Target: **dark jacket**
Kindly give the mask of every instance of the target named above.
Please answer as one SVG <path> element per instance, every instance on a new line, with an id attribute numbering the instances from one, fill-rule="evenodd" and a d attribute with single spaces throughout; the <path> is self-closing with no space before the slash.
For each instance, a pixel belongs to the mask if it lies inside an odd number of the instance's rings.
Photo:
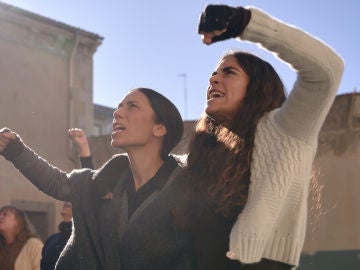
<path id="1" fill-rule="evenodd" d="M 53 234 L 48 237 L 43 247 L 42 251 L 42 255 L 40 267 L 41 270 L 54 270 L 56 263 L 60 256 L 60 255 L 72 233 L 72 221 L 67 222 L 63 221 L 59 225 L 59 232 Z M 91 156 L 87 157 L 80 157 L 81 168 L 87 168 L 92 169 L 94 168 L 93 161 Z"/>
<path id="2" fill-rule="evenodd" d="M 19 142 L 12 148 L 15 150 L 8 149 L 3 155 L 8 159 L 39 189 L 58 200 L 71 202 L 73 207 L 73 213 L 74 231 L 55 269 L 94 270 L 116 269 L 129 270 L 151 269 L 182 270 L 193 269 L 193 261 L 190 236 L 174 222 L 174 210 L 177 204 L 182 202 L 182 194 L 177 189 L 178 181 L 176 175 L 181 169 L 177 167 L 163 186 L 152 194 L 139 206 L 128 221 L 127 214 L 127 198 L 122 185 L 124 174 L 120 174 L 119 168 L 124 164 L 124 156 L 116 156 L 107 162 L 103 167 L 96 171 L 87 169 L 75 170 L 68 174 L 50 165 L 27 147 L 20 147 Z M 107 177 L 117 179 L 112 199 L 103 199 L 96 183 Z"/>
<path id="3" fill-rule="evenodd" d="M 59 232 L 55 233 L 48 237 L 43 247 L 42 252 L 42 257 L 40 266 L 41 270 L 53 270 L 62 250 L 65 246 L 67 242 L 70 237 L 72 230 L 72 221 L 66 222 L 64 221 L 59 224 Z"/>

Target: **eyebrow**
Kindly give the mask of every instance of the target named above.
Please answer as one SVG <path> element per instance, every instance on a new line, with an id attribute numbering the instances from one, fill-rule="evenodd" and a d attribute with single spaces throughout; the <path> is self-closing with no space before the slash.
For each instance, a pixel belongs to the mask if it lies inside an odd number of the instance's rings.
<path id="1" fill-rule="evenodd" d="M 123 102 L 125 101 L 119 103 L 118 105 L 118 109 L 119 108 L 124 105 L 124 103 L 128 105 L 134 104 L 138 105 L 140 103 L 137 101 L 133 100 L 129 100 L 127 101 Z"/>
<path id="2" fill-rule="evenodd" d="M 226 72 L 232 70 L 239 71 L 239 69 L 233 66 L 227 66 L 221 69 L 222 72 Z M 215 71 L 213 73 L 212 71 L 212 76 L 217 74 L 219 72 Z"/>

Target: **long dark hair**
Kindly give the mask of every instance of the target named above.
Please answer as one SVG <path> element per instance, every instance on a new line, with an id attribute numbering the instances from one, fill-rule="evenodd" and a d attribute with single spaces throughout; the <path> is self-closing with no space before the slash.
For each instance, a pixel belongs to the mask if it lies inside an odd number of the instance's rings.
<path id="1" fill-rule="evenodd" d="M 238 63 L 249 77 L 249 83 L 247 87 L 246 95 L 242 104 L 229 127 L 225 127 L 205 114 L 201 117 L 196 126 L 195 134 L 189 147 L 188 167 L 191 177 L 195 177 L 193 182 L 200 189 L 205 189 L 215 202 L 217 211 L 225 216 L 230 216 L 241 212 L 246 202 L 247 198 L 250 179 L 250 169 L 252 158 L 256 128 L 258 121 L 268 112 L 281 106 L 286 99 L 284 86 L 279 76 L 269 63 L 252 54 L 239 51 L 234 52 L 230 52 L 222 58 L 235 57 Z"/>

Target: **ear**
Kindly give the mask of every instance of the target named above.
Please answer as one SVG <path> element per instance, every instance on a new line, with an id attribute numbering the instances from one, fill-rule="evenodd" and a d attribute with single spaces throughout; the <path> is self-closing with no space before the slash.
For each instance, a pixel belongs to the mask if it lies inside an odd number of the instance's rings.
<path id="1" fill-rule="evenodd" d="M 167 132 L 167 130 L 165 126 L 163 126 L 165 125 L 161 123 L 159 124 L 155 124 L 153 131 L 153 132 L 156 137 L 160 137 L 164 136 Z"/>

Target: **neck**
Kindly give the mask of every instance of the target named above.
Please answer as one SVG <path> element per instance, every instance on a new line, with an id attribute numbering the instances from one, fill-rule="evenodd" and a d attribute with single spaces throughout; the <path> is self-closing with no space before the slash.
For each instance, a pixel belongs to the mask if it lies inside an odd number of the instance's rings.
<path id="1" fill-rule="evenodd" d="M 164 162 L 159 153 L 155 151 L 148 153 L 132 151 L 131 153 L 128 152 L 130 163 L 130 167 L 132 172 L 135 185 L 135 190 L 137 190 L 151 179 L 157 172 Z"/>
<path id="2" fill-rule="evenodd" d="M 9 245 L 13 243 L 15 239 L 15 234 L 9 233 L 4 233 L 3 236 L 5 240 L 7 246 L 8 245 Z"/>

